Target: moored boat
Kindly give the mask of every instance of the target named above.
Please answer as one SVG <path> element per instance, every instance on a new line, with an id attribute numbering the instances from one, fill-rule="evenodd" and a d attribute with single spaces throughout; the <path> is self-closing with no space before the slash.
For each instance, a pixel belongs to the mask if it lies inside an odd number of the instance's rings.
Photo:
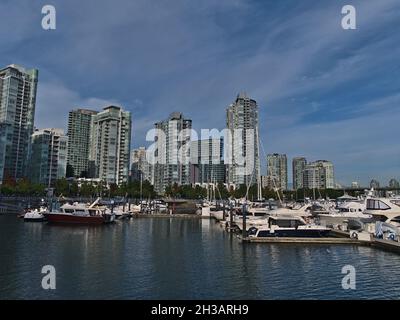
<path id="1" fill-rule="evenodd" d="M 99 224 L 110 223 L 115 221 L 115 214 L 107 212 L 105 207 L 100 207 L 96 206 L 99 199 L 97 199 L 94 203 L 89 206 L 81 203 L 65 204 L 61 206 L 59 211 L 52 212 L 48 212 L 44 214 L 47 219 L 50 223 L 56 223 L 79 224 Z"/>
<path id="2" fill-rule="evenodd" d="M 256 227 L 251 227 L 248 231 L 249 237 L 283 237 L 316 238 L 325 237 L 329 235 L 330 229 L 319 225 L 306 223 L 304 219 L 300 217 L 290 216 L 269 216 L 265 225 L 261 225 Z"/>
<path id="3" fill-rule="evenodd" d="M 41 222 L 46 221 L 45 213 L 48 213 L 47 208 L 43 207 L 41 207 L 38 209 L 29 210 L 23 215 L 24 221 L 38 222 Z"/>

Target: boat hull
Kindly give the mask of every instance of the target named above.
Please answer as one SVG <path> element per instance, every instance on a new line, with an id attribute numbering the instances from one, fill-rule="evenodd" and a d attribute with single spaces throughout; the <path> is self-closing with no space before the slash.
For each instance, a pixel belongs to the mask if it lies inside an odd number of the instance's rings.
<path id="1" fill-rule="evenodd" d="M 329 234 L 330 230 L 311 230 L 307 229 L 309 230 L 277 230 L 274 232 L 266 231 L 260 231 L 257 235 L 257 237 L 261 238 L 266 237 L 270 238 L 273 237 L 285 237 L 306 238 L 316 238 L 327 237 Z"/>
<path id="2" fill-rule="evenodd" d="M 45 215 L 49 223 L 55 223 L 76 224 L 93 224 L 97 225 L 107 223 L 108 221 L 102 216 L 79 216 L 63 214 L 54 214 L 50 213 Z"/>

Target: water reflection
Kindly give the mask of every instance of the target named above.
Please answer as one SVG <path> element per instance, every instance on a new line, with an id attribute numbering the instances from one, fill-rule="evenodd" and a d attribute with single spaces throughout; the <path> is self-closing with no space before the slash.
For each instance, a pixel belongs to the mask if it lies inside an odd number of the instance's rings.
<path id="1" fill-rule="evenodd" d="M 1 216 L 0 221 L 0 298 L 69 299 L 245 299 L 304 299 L 317 298 L 321 299 L 374 298 L 398 298 L 400 294 L 400 271 L 397 267 L 400 262 L 400 256 L 365 247 L 347 246 L 252 244 L 241 243 L 235 235 L 224 232 L 220 225 L 211 220 L 166 218 L 160 219 L 140 218 L 105 226 L 61 226 L 36 223 L 26 223 L 11 216 Z M 57 291 L 46 291 L 41 289 L 41 267 L 46 264 L 55 265 L 57 272 Z M 341 287 L 341 268 L 347 264 L 355 265 L 357 272 L 357 291 L 344 291 Z"/>

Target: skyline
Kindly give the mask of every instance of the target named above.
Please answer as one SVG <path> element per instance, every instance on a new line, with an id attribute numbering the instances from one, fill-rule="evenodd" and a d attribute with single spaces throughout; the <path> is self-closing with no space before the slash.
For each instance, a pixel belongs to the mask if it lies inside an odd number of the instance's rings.
<path id="1" fill-rule="evenodd" d="M 40 70 L 35 121 L 36 128 L 57 127 L 66 129 L 68 112 L 77 107 L 101 110 L 106 104 L 116 104 L 132 112 L 133 126 L 132 149 L 145 144 L 145 132 L 174 111 L 180 111 L 188 118 L 193 119 L 193 128 L 225 128 L 225 109 L 240 91 L 245 91 L 259 103 L 260 137 L 265 153 L 286 153 L 290 159 L 296 156 L 305 156 L 309 160 L 327 159 L 335 163 L 335 175 L 338 183 L 348 185 L 355 180 L 366 186 L 373 177 L 386 185 L 391 178 L 399 179 L 400 155 L 395 129 L 400 117 L 396 109 L 400 101 L 399 87 L 399 36 L 387 31 L 398 25 L 395 20 L 400 17 L 400 4 L 393 1 L 369 2 L 351 1 L 357 9 L 357 30 L 344 31 L 340 26 L 340 8 L 347 3 L 340 1 L 327 5 L 307 1 L 291 6 L 285 1 L 278 4 L 240 1 L 205 2 L 200 5 L 180 2 L 154 5 L 143 1 L 118 1 L 119 5 L 88 1 L 84 3 L 55 1 L 53 5 L 57 8 L 57 30 L 46 32 L 40 28 L 40 9 L 44 3 L 26 3 L 15 1 L 0 4 L 0 19 L 5 22 L 0 37 L 3 44 L 0 50 L 0 60 L 3 66 L 13 63 Z M 264 155 L 261 151 L 261 162 L 265 164 Z M 107 24 L 102 24 L 103 17 L 107 17 Z"/>

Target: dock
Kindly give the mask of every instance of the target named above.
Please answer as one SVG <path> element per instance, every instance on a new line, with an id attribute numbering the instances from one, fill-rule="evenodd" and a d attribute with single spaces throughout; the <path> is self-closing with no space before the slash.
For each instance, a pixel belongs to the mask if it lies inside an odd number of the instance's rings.
<path id="1" fill-rule="evenodd" d="M 303 244 L 314 245 L 312 244 L 321 245 L 354 245 L 367 246 L 400 254 L 400 242 L 384 239 L 375 238 L 373 234 L 366 232 L 357 232 L 357 238 L 350 237 L 350 232 L 336 229 L 331 229 L 328 237 L 318 238 L 282 237 L 244 237 L 240 234 L 236 235 L 242 243 L 251 243 L 282 244 Z M 215 219 L 219 225 L 230 233 L 234 231 L 234 228 L 230 228 L 226 226 L 226 220 L 219 220 L 214 217 L 210 217 L 211 219 Z M 352 234 L 355 231 L 351 231 Z"/>
<path id="2" fill-rule="evenodd" d="M 392 252 L 400 254 L 400 242 L 390 240 L 382 239 L 378 239 L 374 237 L 370 234 L 368 238 L 364 237 L 360 239 L 351 238 L 349 233 L 344 231 L 336 230 L 331 230 L 332 237 L 316 238 L 306 238 L 284 237 L 267 237 L 263 238 L 249 237 L 244 238 L 241 236 L 237 236 L 241 241 L 245 243 L 258 243 L 281 244 L 307 244 L 311 245 L 314 244 L 347 245 L 353 245 L 368 246 L 374 248 Z"/>
<path id="3" fill-rule="evenodd" d="M 364 242 L 356 239 L 346 238 L 333 238 L 335 237 L 330 238 L 326 237 L 327 238 L 311 238 L 279 237 L 267 237 L 263 238 L 249 237 L 244 238 L 240 238 L 243 242 L 256 243 L 268 243 L 291 244 L 337 244 L 356 245 L 365 244 Z"/>
<path id="4" fill-rule="evenodd" d="M 134 213 L 133 215 L 132 213 L 132 218 L 179 218 L 198 219 L 202 219 L 202 216 L 197 214 L 174 214 L 164 213 L 166 214 L 160 213 L 149 214 L 143 213 Z"/>

